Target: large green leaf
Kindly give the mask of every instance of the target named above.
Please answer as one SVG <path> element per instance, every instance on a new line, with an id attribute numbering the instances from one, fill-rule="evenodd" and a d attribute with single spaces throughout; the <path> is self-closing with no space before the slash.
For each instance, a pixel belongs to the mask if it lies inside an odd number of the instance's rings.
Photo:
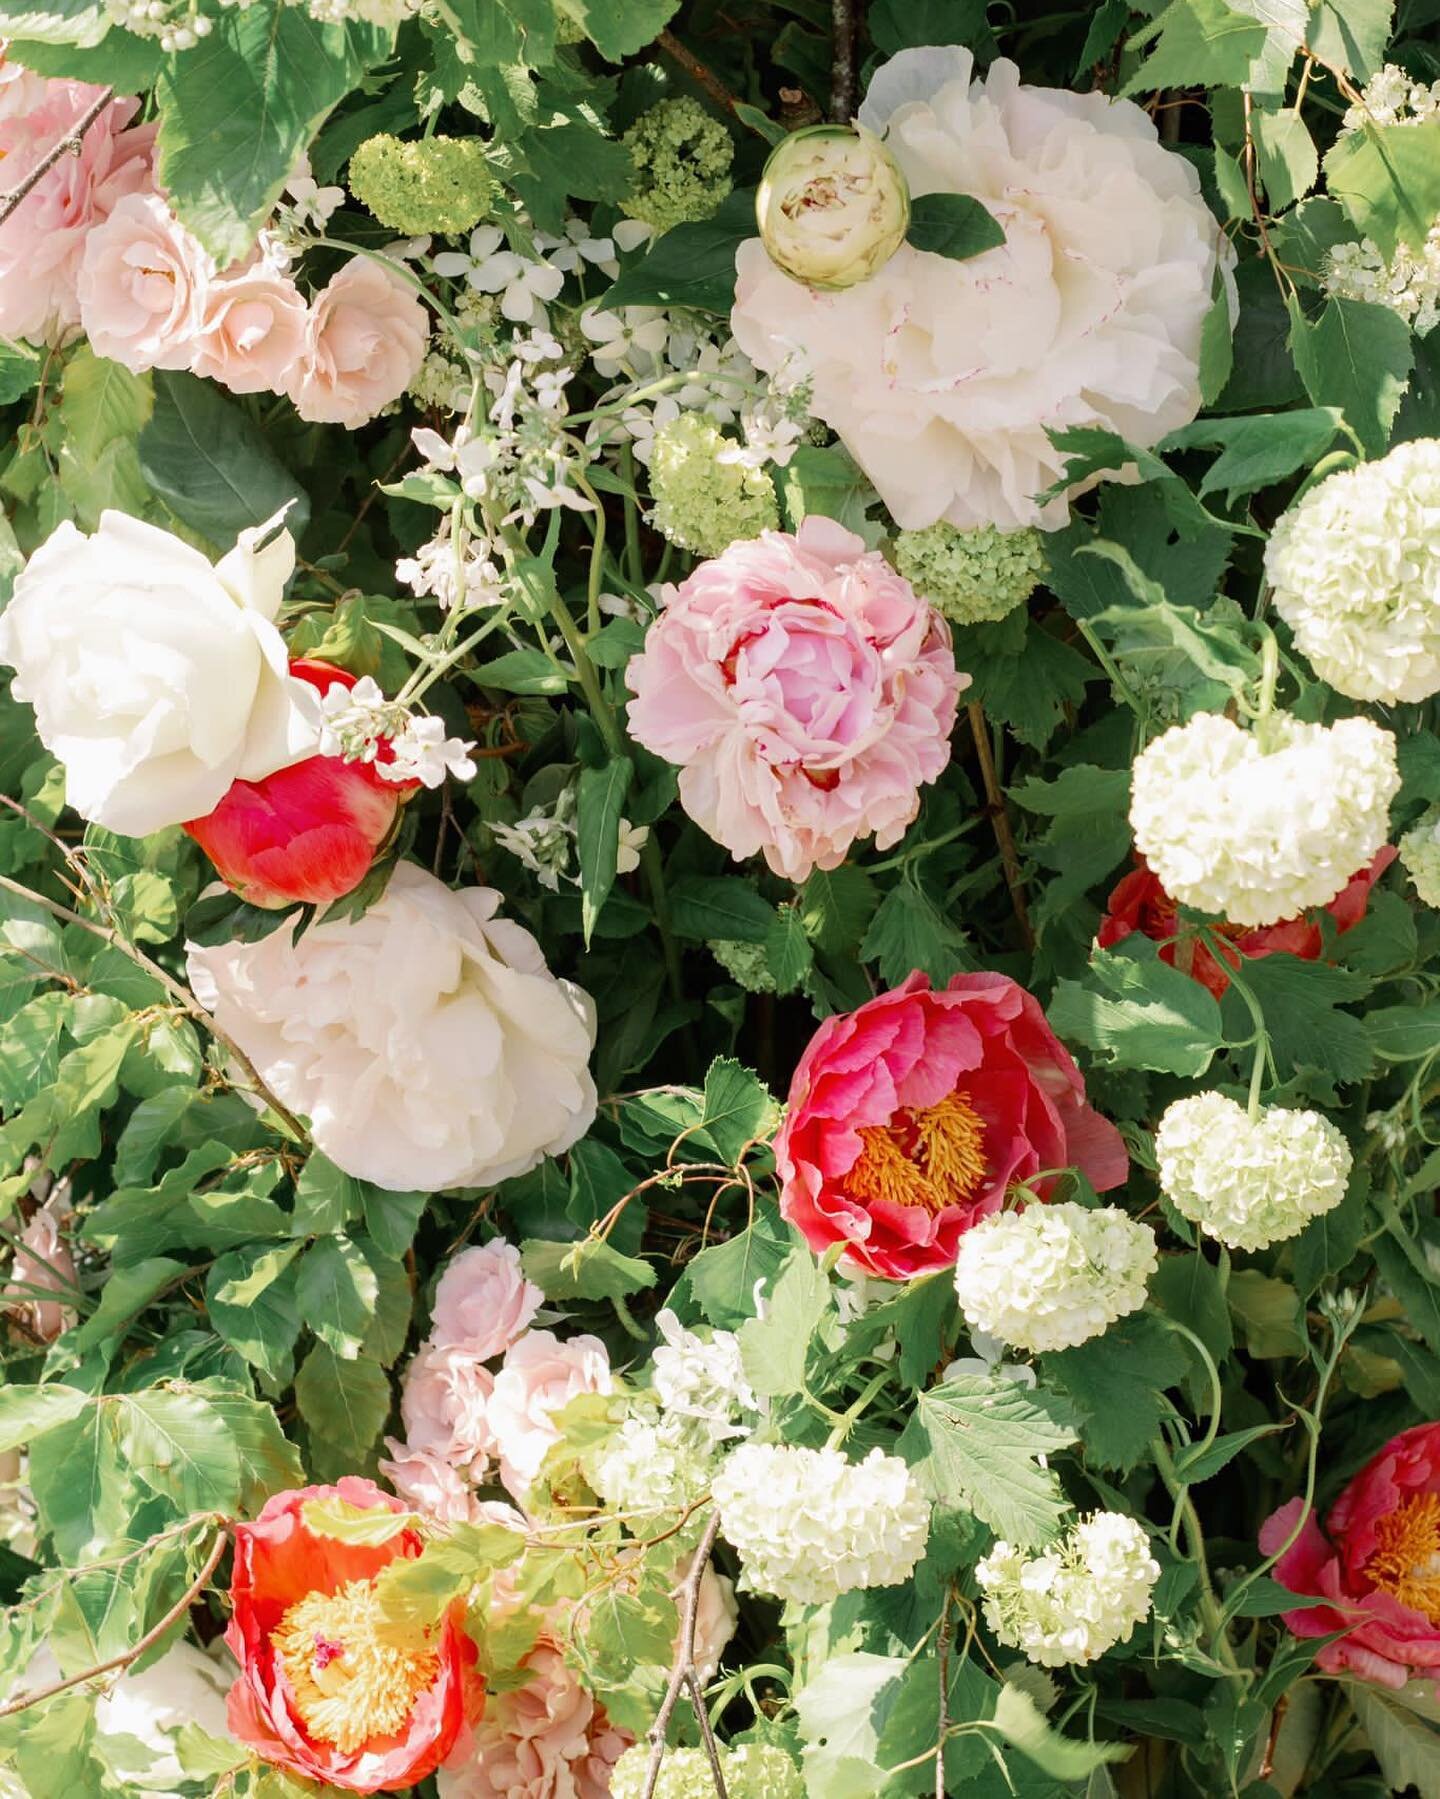
<path id="1" fill-rule="evenodd" d="M 1084 984 L 1069 980 L 1059 982 L 1049 1009 L 1050 1023 L 1062 1038 L 1085 1045 L 1100 1059 L 1122 1067 L 1154 1070 L 1196 1078 L 1204 1073 L 1222 1042 L 1220 1009 L 1212 995 L 1197 981 L 1162 962 L 1150 941 L 1137 936 L 1125 939 L 1114 951 L 1096 949 L 1090 962 L 1090 979 Z"/>
<path id="2" fill-rule="evenodd" d="M 1338 406 L 1370 455 L 1383 454 L 1413 364 L 1414 354 L 1409 329 L 1403 320 L 1384 306 L 1332 297 L 1317 322 L 1310 322 L 1292 295 L 1289 346 L 1306 391 L 1317 406 Z"/>

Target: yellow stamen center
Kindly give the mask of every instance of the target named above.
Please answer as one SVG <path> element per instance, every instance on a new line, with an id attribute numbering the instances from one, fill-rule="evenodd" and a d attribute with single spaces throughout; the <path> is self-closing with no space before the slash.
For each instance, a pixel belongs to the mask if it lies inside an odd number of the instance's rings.
<path id="1" fill-rule="evenodd" d="M 988 1168 L 983 1151 L 985 1124 L 966 1097 L 954 1092 L 929 1108 L 898 1111 L 886 1126 L 863 1127 L 859 1133 L 865 1146 L 859 1158 L 843 1179 L 847 1194 L 865 1206 L 880 1200 L 899 1205 L 921 1205 L 934 1212 L 970 1199 L 983 1182 Z"/>
<path id="2" fill-rule="evenodd" d="M 1366 1574 L 1375 1585 L 1394 1595 L 1401 1603 L 1429 1618 L 1434 1623 L 1440 1623 L 1440 1494 L 1426 1492 L 1406 1498 L 1392 1512 L 1376 1522 L 1376 1547 L 1366 1567 Z"/>
<path id="3" fill-rule="evenodd" d="M 424 1630 L 398 1630 L 381 1612 L 372 1581 L 356 1580 L 331 1593 L 312 1591 L 287 1610 L 269 1639 L 294 1693 L 294 1707 L 309 1734 L 349 1755 L 372 1740 L 402 1732 L 419 1697 L 436 1679 L 439 1658 Z"/>

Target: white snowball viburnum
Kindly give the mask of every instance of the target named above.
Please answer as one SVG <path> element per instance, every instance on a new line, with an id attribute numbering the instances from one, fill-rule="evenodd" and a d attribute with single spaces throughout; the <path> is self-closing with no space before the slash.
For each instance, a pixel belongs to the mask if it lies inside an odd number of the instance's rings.
<path id="1" fill-rule="evenodd" d="M 717 1756 L 729 1799 L 805 1799 L 806 1789 L 803 1772 L 779 1745 L 751 1744 L 718 1748 Z M 713 1799 L 716 1790 L 708 1756 L 703 1749 L 679 1747 L 668 1750 L 654 1791 L 654 1799 Z M 640 1743 L 625 1752 L 614 1768 L 609 1789 L 612 1799 L 642 1799 L 651 1751 L 648 1744 Z"/>
<path id="2" fill-rule="evenodd" d="M 980 1221 L 961 1237 L 954 1284 L 968 1324 L 1010 1345 L 1036 1352 L 1060 1350 L 1084 1343 L 1145 1303 L 1147 1281 L 1158 1265 L 1154 1232 L 1112 1205 L 1089 1209 L 1073 1202 L 1030 1205 L 1020 1212 L 1000 1212 Z"/>
<path id="3" fill-rule="evenodd" d="M 1347 1140 L 1335 1126 L 1317 1112 L 1267 1106 L 1253 1119 L 1239 1103 L 1217 1092 L 1206 1092 L 1171 1103 L 1160 1121 L 1155 1140 L 1161 1188 L 1177 1210 L 1227 1247 L 1253 1251 L 1295 1236 L 1313 1219 L 1337 1206 L 1345 1195 L 1353 1160 Z"/>
<path id="4" fill-rule="evenodd" d="M 1276 609 L 1292 628 L 1297 646 L 1323 680 L 1338 692 L 1360 701 L 1421 701 L 1440 691 L 1440 440 L 1431 438 L 1402 443 L 1383 458 L 1336 473 L 1313 488 L 1277 522 L 1264 555 Z"/>
<path id="5" fill-rule="evenodd" d="M 1060 1542 L 1034 1554 L 1003 1540 L 975 1568 L 984 1595 L 984 1617 L 1001 1643 L 1020 1650 L 1031 1661 L 1050 1667 L 1091 1662 L 1128 1637 L 1150 1612 L 1153 1587 L 1161 1572 L 1142 1524 L 1124 1514 L 1100 1511 L 1080 1521 Z"/>
<path id="6" fill-rule="evenodd" d="M 708 1489 L 714 1465 L 714 1445 L 687 1420 L 637 1409 L 589 1460 L 587 1473 L 591 1484 L 604 1503 L 623 1512 L 646 1512 L 682 1508 L 701 1498 Z"/>
<path id="7" fill-rule="evenodd" d="M 893 1585 L 907 1579 L 926 1551 L 930 1510 L 905 1462 L 876 1448 L 861 1462 L 851 1464 L 839 1450 L 746 1443 L 733 1450 L 722 1463 L 711 1489 L 720 1514 L 722 1532 L 743 1559 L 743 1584 L 754 1591 L 805 1604 L 822 1604 L 851 1589 Z"/>
<path id="8" fill-rule="evenodd" d="M 1273 924 L 1329 902 L 1387 841 L 1389 807 L 1400 786 L 1394 736 L 1363 716 L 1325 726 L 1271 714 L 1253 733 L 1216 713 L 1201 713 L 1152 740 L 1133 765 L 1130 817 L 1136 848 L 1178 902 L 1248 927 Z"/>
<path id="9" fill-rule="evenodd" d="M 1427 905 L 1440 908 L 1440 807 L 1431 807 L 1399 841 L 1399 857 L 1419 898 Z"/>

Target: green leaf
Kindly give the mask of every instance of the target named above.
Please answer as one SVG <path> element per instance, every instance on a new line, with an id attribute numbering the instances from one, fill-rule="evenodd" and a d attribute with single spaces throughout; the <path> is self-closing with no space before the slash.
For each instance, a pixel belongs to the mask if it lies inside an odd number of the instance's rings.
<path id="1" fill-rule="evenodd" d="M 117 1407 L 112 1403 L 93 1402 L 69 1421 L 49 1430 L 32 1442 L 28 1460 L 28 1477 L 43 1526 L 54 1536 L 55 1548 L 62 1561 L 79 1562 L 101 1554 L 123 1534 L 137 1499 L 129 1457 L 121 1453 Z"/>
<path id="2" fill-rule="evenodd" d="M 811 1337 L 830 1307 L 829 1280 L 807 1246 L 793 1249 L 771 1286 L 762 1317 L 753 1317 L 739 1327 L 738 1337 L 745 1373 L 756 1393 L 780 1398 L 801 1391 L 805 1382 L 805 1369 Z"/>
<path id="3" fill-rule="evenodd" d="M 91 1403 L 90 1396 L 80 1390 L 59 1384 L 36 1386 L 9 1384 L 0 1388 L 0 1453 L 6 1453 L 32 1443 L 48 1431 L 69 1423 Z"/>
<path id="4" fill-rule="evenodd" d="M 1369 1174 L 1363 1163 L 1356 1163 L 1346 1193 L 1340 1204 L 1311 1222 L 1295 1240 L 1290 1251 L 1297 1291 L 1306 1300 L 1329 1278 L 1344 1269 L 1356 1253 L 1365 1227 L 1369 1189 Z"/>
<path id="5" fill-rule="evenodd" d="M 419 1557 L 394 1559 L 376 1577 L 375 1590 L 382 1614 L 398 1625 L 432 1625 L 456 1598 L 489 1572 L 512 1565 L 525 1550 L 524 1535 L 496 1524 L 461 1524 L 454 1526 L 447 1536 L 430 1542 Z"/>
<path id="6" fill-rule="evenodd" d="M 205 1401 L 223 1422 L 239 1457 L 241 1510 L 253 1516 L 273 1494 L 302 1485 L 306 1476 L 296 1446 L 285 1436 L 273 1406 L 236 1391 L 207 1388 Z"/>
<path id="7" fill-rule="evenodd" d="M 1198 1252 L 1165 1256 L 1151 1282 L 1152 1295 L 1166 1314 L 1189 1328 L 1202 1340 L 1217 1365 L 1229 1354 L 1233 1344 L 1232 1325 L 1222 1286 L 1215 1268 Z"/>
<path id="8" fill-rule="evenodd" d="M 1028 1691 L 1008 1681 L 1000 1690 L 990 1726 L 1039 1768 L 1056 1780 L 1075 1781 L 1084 1778 L 1098 1767 L 1126 1759 L 1133 1753 L 1130 1745 L 1099 1743 L 1066 1737 L 1049 1724 Z"/>
<path id="9" fill-rule="evenodd" d="M 813 965 L 813 949 L 798 905 L 786 903 L 779 908 L 770 926 L 764 946 L 766 966 L 775 983 L 777 994 L 788 994 L 804 980 Z"/>
<path id="10" fill-rule="evenodd" d="M 133 440 L 140 434 L 152 409 L 152 377 L 133 374 L 119 363 L 98 356 L 86 345 L 82 345 L 67 363 L 61 386 L 60 416 L 66 443 L 89 465 L 95 464 L 109 445 L 116 440 Z"/>
<path id="11" fill-rule="evenodd" d="M 7 38 L 32 39 L 41 43 L 60 46 L 92 47 L 100 43 L 111 26 L 105 10 L 91 0 L 11 0 L 4 8 L 3 22 Z"/>
<path id="12" fill-rule="evenodd" d="M 366 1356 L 341 1360 L 323 1341 L 314 1346 L 300 1369 L 295 1384 L 296 1401 L 313 1438 L 319 1440 L 322 1451 L 319 1461 L 329 1463 L 336 1473 L 351 1472 L 367 1456 L 384 1425 L 391 1407 L 390 1383 L 378 1364 Z M 317 1459 L 312 1445 L 312 1461 Z"/>
<path id="13" fill-rule="evenodd" d="M 494 688 L 500 691 L 526 695 L 560 695 L 568 691 L 568 679 L 564 672 L 556 668 L 555 663 L 540 650 L 519 649 L 507 652 L 479 666 L 472 677 L 478 685 Z"/>
<path id="14" fill-rule="evenodd" d="M 0 339 L 0 404 L 9 405 L 34 389 L 40 378 L 41 360 L 39 353 L 27 345 Z M 7 56 L 14 59 L 17 46 L 7 44 Z"/>
<path id="15" fill-rule="evenodd" d="M 735 260 L 740 243 L 756 235 L 754 190 L 745 189 L 732 192 L 709 220 L 677 225 L 657 239 L 642 260 L 621 275 L 599 302 L 607 309 L 633 305 L 683 306 L 727 315 L 733 305 L 736 279 Z"/>
<path id="16" fill-rule="evenodd" d="M 1261 178 L 1273 212 L 1282 211 L 1307 194 L 1314 185 L 1318 174 L 1318 155 L 1311 135 L 1298 112 L 1291 107 L 1273 111 L 1257 107 L 1253 113 L 1253 132 Z"/>
<path id="17" fill-rule="evenodd" d="M 232 1251 L 216 1260 L 206 1279 L 206 1308 L 216 1332 L 248 1362 L 278 1384 L 287 1379 L 292 1368 L 291 1355 L 301 1327 L 301 1316 L 295 1293 L 295 1279 L 289 1268 L 302 1247 L 294 1242 L 270 1246 L 252 1245 Z"/>
<path id="18" fill-rule="evenodd" d="M 1305 1339 L 1299 1327 L 1300 1310 L 1298 1293 L 1290 1284 L 1251 1268 L 1233 1272 L 1227 1287 L 1227 1299 L 1233 1315 L 1240 1324 L 1248 1353 L 1257 1359 L 1275 1359 L 1303 1356 L 1306 1352 Z"/>
<path id="19" fill-rule="evenodd" d="M 1398 1793 L 1413 1787 L 1422 1799 L 1440 1799 L 1440 1732 L 1413 1712 L 1393 1702 L 1375 1688 L 1358 1681 L 1344 1682 L 1346 1693 L 1390 1788 Z"/>
<path id="20" fill-rule="evenodd" d="M 577 839 L 582 905 L 582 924 L 585 945 L 588 949 L 596 921 L 615 881 L 622 810 L 635 768 L 630 758 L 617 755 L 598 768 L 583 768 L 579 776 L 577 794 Z"/>
<path id="21" fill-rule="evenodd" d="M 656 1272 L 645 1260 L 625 1255 L 602 1238 L 586 1237 L 572 1244 L 531 1238 L 520 1245 L 524 1273 L 552 1300 L 619 1298 L 656 1285 Z"/>
<path id="22" fill-rule="evenodd" d="M 937 192 L 913 198 L 907 240 L 913 248 L 960 261 L 1005 244 L 1004 228 L 982 202 L 965 194 Z"/>
<path id="23" fill-rule="evenodd" d="M 417 1521 L 416 1514 L 404 1511 L 394 1512 L 378 1507 L 363 1507 L 350 1503 L 337 1495 L 323 1500 L 311 1499 L 302 1503 L 301 1514 L 306 1528 L 316 1534 L 347 1543 L 374 1546 L 386 1543 L 405 1530 L 414 1528 Z"/>
<path id="24" fill-rule="evenodd" d="M 1100 671 L 1074 648 L 1033 620 L 1022 607 L 1003 621 L 966 627 L 956 634 L 956 662 L 973 673 L 973 695 L 991 716 L 1003 722 L 1020 741 L 1034 748 L 1043 749 L 1064 717 L 1066 708 L 1084 703 L 1087 685 L 1100 677 Z"/>
<path id="25" fill-rule="evenodd" d="M 341 1170 L 318 1150 L 308 1158 L 296 1184 L 292 1231 L 295 1236 L 322 1236 L 343 1232 L 350 1223 L 360 1215 L 364 1184 Z"/>
<path id="26" fill-rule="evenodd" d="M 721 1058 L 712 1063 L 707 1073 L 703 1093 L 703 1113 L 696 1135 L 709 1144 L 722 1162 L 736 1166 L 749 1145 L 768 1139 L 778 1124 L 778 1106 L 766 1086 L 755 1074 L 731 1058 Z"/>
<path id="27" fill-rule="evenodd" d="M 1318 406 L 1338 406 L 1371 456 L 1383 454 L 1413 364 L 1414 354 L 1408 325 L 1386 307 L 1336 297 L 1329 300 L 1317 324 L 1308 321 L 1293 296 L 1289 304 L 1291 327 L 1288 341 L 1294 361 L 1310 399 Z"/>
<path id="28" fill-rule="evenodd" d="M 964 934 L 943 915 L 917 883 L 905 876 L 884 897 L 869 926 L 860 950 L 862 960 L 876 962 L 886 986 L 897 986 L 917 970 L 925 972 L 938 988 L 969 962 Z"/>
<path id="29" fill-rule="evenodd" d="M 1082 1043 L 1103 1062 L 1122 1067 L 1146 1069 L 1196 1078 L 1204 1073 L 1223 1041 L 1220 1007 L 1201 983 L 1160 961 L 1156 945 L 1136 934 L 1110 950 L 1096 949 L 1091 957 L 1088 983 L 1060 980 L 1049 1008 L 1051 1026 L 1062 1039 Z"/>
<path id="30" fill-rule="evenodd" d="M 1073 1399 L 1081 1416 L 1080 1435 L 1087 1463 L 1128 1471 L 1144 1458 L 1169 1409 L 1161 1394 L 1184 1379 L 1190 1360 L 1176 1335 L 1155 1317 L 1139 1312 L 1117 1322 L 1103 1334 L 1073 1348 L 1045 1356 L 1043 1363 L 1047 1380 L 1054 1379 Z"/>
<path id="31" fill-rule="evenodd" d="M 717 1328 L 734 1329 L 755 1314 L 755 1290 L 758 1282 L 773 1283 L 795 1246 L 795 1238 L 775 1211 L 765 1211 L 752 1225 L 727 1241 L 701 1250 L 687 1266 L 690 1287 L 707 1320 Z"/>
<path id="32" fill-rule="evenodd" d="M 857 949 L 878 903 L 873 877 L 857 866 L 846 864 L 832 871 L 817 870 L 807 879 L 800 896 L 802 919 L 807 935 L 825 952 L 843 956 Z"/>
<path id="33" fill-rule="evenodd" d="M 367 1182 L 361 1182 L 361 1203 L 366 1231 L 377 1249 L 390 1258 L 402 1258 L 411 1246 L 419 1221 L 429 1202 L 430 1195 L 423 1191 L 398 1191 L 381 1188 Z"/>
<path id="34" fill-rule="evenodd" d="M 345 1236 L 318 1238 L 307 1251 L 299 1267 L 295 1297 L 304 1321 L 336 1355 L 348 1359 L 358 1355 L 375 1311 L 379 1283 L 360 1246 Z"/>
<path id="35" fill-rule="evenodd" d="M 1260 1004 L 1281 1081 L 1306 1065 L 1326 1070 L 1339 1082 L 1361 1080 L 1370 1070 L 1372 1057 L 1366 1022 L 1338 1008 L 1364 999 L 1372 986 L 1368 978 L 1354 971 L 1281 953 L 1245 961 L 1242 977 Z M 1250 1026 L 1241 1020 L 1241 999 L 1227 995 L 1227 1019 L 1235 1022 L 1234 1038 L 1248 1034 Z"/>
<path id="36" fill-rule="evenodd" d="M 205 1511 L 233 1512 L 241 1492 L 239 1454 L 223 1417 L 198 1392 L 155 1388 L 120 1399 L 119 1438 L 124 1461 L 136 1477 L 180 1513 Z"/>
<path id="37" fill-rule="evenodd" d="M 572 21 L 581 28 L 608 61 L 618 62 L 636 54 L 652 42 L 678 10 L 680 0 L 625 0 L 624 5 L 616 5 L 613 0 L 554 0 L 557 14 Z"/>
<path id="38" fill-rule="evenodd" d="M 774 917 L 773 908 L 756 892 L 751 882 L 735 877 L 686 876 L 674 883 L 670 895 L 673 928 L 681 936 L 697 939 L 732 939 L 763 945 Z"/>
<path id="39" fill-rule="evenodd" d="M 1364 1019 L 1364 1029 L 1376 1054 L 1386 1062 L 1414 1061 L 1428 1056 L 1440 1047 L 1440 1001 L 1431 1001 L 1381 1008 L 1367 1013 Z"/>
<path id="40" fill-rule="evenodd" d="M 1176 1463 L 1177 1472 L 1188 1485 L 1201 1484 L 1221 1471 L 1250 1444 L 1285 1428 L 1281 1423 L 1268 1423 L 1220 1435 L 1210 1447 L 1179 1456 Z"/>
<path id="41" fill-rule="evenodd" d="M 1165 448 L 1218 447 L 1223 451 L 1203 476 L 1199 490 L 1202 496 L 1222 490 L 1231 504 L 1240 495 L 1253 493 L 1315 463 L 1331 445 L 1344 417 L 1337 407 L 1325 406 L 1227 419 L 1203 419 L 1163 439 Z"/>
<path id="42" fill-rule="evenodd" d="M 1380 1275 L 1402 1306 L 1407 1322 L 1421 1334 L 1430 1348 L 1440 1355 L 1440 1292 L 1431 1279 L 1421 1251 L 1397 1229 L 1377 1236 L 1370 1247 Z"/>
<path id="43" fill-rule="evenodd" d="M 1270 32 L 1261 20 L 1220 0 L 1172 0 L 1155 21 L 1130 40 L 1131 48 L 1159 38 L 1152 53 L 1120 90 L 1126 96 L 1172 86 L 1244 86 L 1250 83 L 1255 66 L 1266 54 Z"/>
<path id="44" fill-rule="evenodd" d="M 1343 69 L 1363 82 L 1378 71 L 1385 59 L 1385 50 L 1390 38 L 1394 11 L 1394 0 L 1318 0 L 1311 7 L 1306 43 L 1319 62 Z"/>
<path id="45" fill-rule="evenodd" d="M 174 1282 L 175 1277 L 184 1273 L 186 1264 L 169 1258 L 146 1258 L 125 1268 L 113 1270 L 101 1291 L 98 1305 L 92 1314 L 66 1336 L 63 1346 L 77 1358 L 108 1341 L 121 1339 L 126 1328 L 161 1290 Z"/>
<path id="46" fill-rule="evenodd" d="M 18 33 L 7 42 L 7 58 L 40 75 L 111 85 L 117 94 L 142 95 L 153 85 L 163 59 L 157 38 L 138 37 L 117 26 L 111 26 L 96 44 L 62 44 L 21 38 Z M 66 8 L 50 6 L 41 14 L 7 5 L 4 16 L 7 27 L 18 14 L 30 20 L 57 18 Z M 76 14 L 93 15 L 101 9 L 81 5 Z"/>
<path id="47" fill-rule="evenodd" d="M 1440 117 L 1387 125 L 1366 121 L 1360 130 L 1340 134 L 1324 159 L 1328 194 L 1340 201 L 1357 232 L 1374 241 L 1388 261 L 1402 243 L 1419 252 L 1440 209 Z"/>

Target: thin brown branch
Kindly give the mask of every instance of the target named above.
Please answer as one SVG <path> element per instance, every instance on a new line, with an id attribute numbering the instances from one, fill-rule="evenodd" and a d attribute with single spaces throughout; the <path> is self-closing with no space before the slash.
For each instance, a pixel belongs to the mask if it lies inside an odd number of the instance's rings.
<path id="1" fill-rule="evenodd" d="M 661 50 L 683 69 L 686 74 L 722 108 L 733 113 L 738 103 L 736 98 L 712 69 L 691 52 L 669 29 L 663 29 L 655 41 Z"/>
<path id="2" fill-rule="evenodd" d="M 729 1799 L 728 1793 L 702 1687 L 696 1671 L 692 1668 L 686 1671 L 686 1686 L 697 1721 L 702 1742 L 709 1764 L 713 1783 L 719 1799 Z"/>
<path id="3" fill-rule="evenodd" d="M 949 1655 L 951 1634 L 950 1613 L 950 1594 L 948 1585 L 943 1600 L 937 1642 L 938 1682 L 938 1713 L 935 1791 L 936 1799 L 946 1799 L 944 1752 L 949 1728 Z"/>
<path id="4" fill-rule="evenodd" d="M 1035 938 L 1024 894 L 1024 878 L 1010 823 L 1004 795 L 998 780 L 984 710 L 979 702 L 970 702 L 966 709 L 977 754 L 990 817 L 1001 858 L 1004 875 L 1023 942 L 1027 950 L 1034 950 Z"/>
<path id="5" fill-rule="evenodd" d="M 646 1737 L 651 1747 L 641 1799 L 653 1799 L 666 1752 L 668 1727 L 681 1692 L 694 1672 L 694 1651 L 700 1587 L 718 1534 L 720 1521 L 717 1509 L 709 1520 L 681 1590 L 680 1627 L 667 1686 L 654 1722 Z"/>
<path id="6" fill-rule="evenodd" d="M 0 1719 L 16 1714 L 68 1690 L 130 1665 L 164 1637 L 199 1598 L 216 1570 L 229 1542 L 229 1529 L 222 1528 L 200 1571 L 180 1598 L 153 1627 L 128 1649 L 75 1675 L 60 1680 L 10 1702 L 0 1708 Z"/>
<path id="7" fill-rule="evenodd" d="M 6 221 L 55 164 L 66 154 L 78 156 L 81 152 L 84 136 L 110 103 L 114 94 L 113 88 L 106 87 L 67 134 L 59 139 L 17 186 L 0 198 L 0 225 Z"/>
<path id="8" fill-rule="evenodd" d="M 858 98 L 858 33 L 857 0 L 832 0 L 832 88 L 830 100 L 830 117 L 836 123 L 849 124 L 853 118 Z"/>

